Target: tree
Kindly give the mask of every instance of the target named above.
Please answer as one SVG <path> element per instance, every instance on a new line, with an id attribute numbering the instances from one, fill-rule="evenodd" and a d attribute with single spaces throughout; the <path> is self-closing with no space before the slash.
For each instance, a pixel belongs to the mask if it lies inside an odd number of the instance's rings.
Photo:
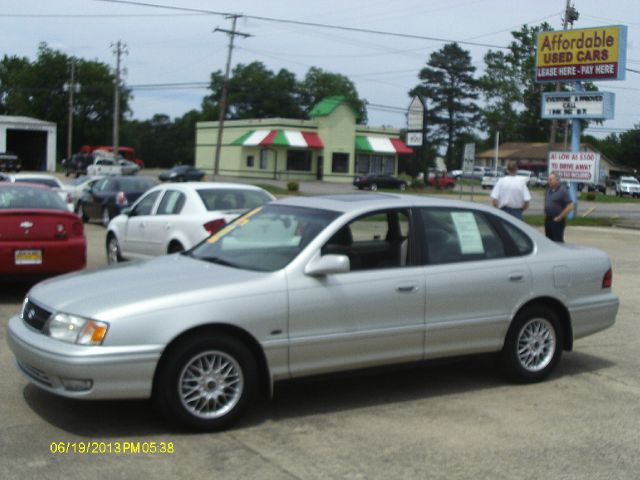
<path id="1" fill-rule="evenodd" d="M 234 69 L 228 85 L 227 113 L 226 118 L 230 119 L 283 117 L 288 118 L 302 118 L 302 112 L 297 99 L 297 82 L 293 73 L 282 68 L 277 74 L 269 70 L 260 62 L 254 62 L 248 65 L 238 64 Z M 211 86 L 212 94 L 206 97 L 203 101 L 202 109 L 206 119 L 217 121 L 224 77 L 221 71 L 217 71 L 211 74 Z"/>
<path id="2" fill-rule="evenodd" d="M 74 108 L 74 151 L 82 144 L 110 144 L 113 118 L 113 87 L 114 77 L 108 65 L 98 62 L 72 58 L 41 43 L 38 50 L 37 59 L 32 62 L 25 58 L 4 56 L 0 63 L 0 111 L 6 115 L 19 115 L 32 117 L 57 123 L 59 136 L 65 139 L 68 128 L 68 90 L 64 88 L 70 78 L 71 61 L 76 63 L 76 80 L 81 86 L 80 92 L 75 95 Z M 126 114 L 129 110 L 130 91 L 122 88 L 120 111 Z M 58 142 L 58 155 L 62 156 L 66 149 L 66 142 Z"/>
<path id="3" fill-rule="evenodd" d="M 306 74 L 304 79 L 299 85 L 299 102 L 303 113 L 306 117 L 316 104 L 326 97 L 335 96 L 344 96 L 354 109 L 359 113 L 357 123 L 366 124 L 367 120 L 366 101 L 359 98 L 356 88 L 352 81 L 343 75 L 328 72 L 316 67 L 311 67 Z"/>
<path id="4" fill-rule="evenodd" d="M 442 145 L 446 146 L 446 160 L 448 168 L 455 168 L 459 165 L 462 152 L 456 149 L 456 140 L 465 132 L 471 131 L 477 122 L 479 109 L 475 102 L 478 97 L 477 89 L 477 83 L 473 76 L 475 69 L 471 63 L 471 58 L 469 52 L 460 48 L 456 42 L 446 45 L 438 51 L 432 53 L 426 67 L 421 70 L 419 76 L 423 82 L 410 91 L 409 96 L 422 95 L 427 101 L 427 124 L 431 142 L 437 146 Z"/>

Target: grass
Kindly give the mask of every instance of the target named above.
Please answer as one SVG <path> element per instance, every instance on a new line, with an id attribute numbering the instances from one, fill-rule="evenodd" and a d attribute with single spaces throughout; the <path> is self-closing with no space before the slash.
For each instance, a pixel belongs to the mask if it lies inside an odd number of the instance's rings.
<path id="1" fill-rule="evenodd" d="M 590 201 L 604 203 L 609 203 L 613 204 L 618 203 L 640 203 L 640 199 L 634 198 L 627 196 L 623 197 L 619 197 L 612 195 L 595 194 L 595 198 L 591 199 L 587 198 L 590 193 L 581 193 L 578 198 L 578 201 Z"/>
<path id="2" fill-rule="evenodd" d="M 267 191 L 273 195 L 278 197 L 296 195 L 305 195 L 299 192 L 291 191 L 287 190 L 289 189 L 281 188 L 276 186 L 264 184 L 257 184 L 255 185 Z"/>

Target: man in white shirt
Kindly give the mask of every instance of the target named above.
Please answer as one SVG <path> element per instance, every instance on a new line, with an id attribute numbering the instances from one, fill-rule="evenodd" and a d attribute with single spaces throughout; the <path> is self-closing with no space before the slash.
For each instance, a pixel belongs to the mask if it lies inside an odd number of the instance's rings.
<path id="1" fill-rule="evenodd" d="M 531 196 L 526 183 L 526 179 L 517 175 L 518 166 L 516 161 L 510 160 L 507 164 L 507 174 L 498 181 L 494 187 L 491 193 L 492 202 L 494 206 L 520 219 L 523 219 L 523 213 L 529 206 L 531 200 Z"/>

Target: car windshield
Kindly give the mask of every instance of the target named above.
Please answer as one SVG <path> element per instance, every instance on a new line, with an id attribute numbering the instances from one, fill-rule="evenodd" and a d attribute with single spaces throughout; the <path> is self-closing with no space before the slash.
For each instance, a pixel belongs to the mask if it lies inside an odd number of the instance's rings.
<path id="1" fill-rule="evenodd" d="M 339 213 L 325 210 L 277 205 L 267 205 L 255 209 L 240 217 L 185 254 L 201 260 L 237 268 L 258 271 L 275 271 L 283 268 L 293 260 L 303 248 L 325 228 Z"/>
<path id="2" fill-rule="evenodd" d="M 4 187 L 0 189 L 0 209 L 34 209 L 67 210 L 66 205 L 57 194 L 50 190 L 42 188 L 18 187 Z"/>
<path id="3" fill-rule="evenodd" d="M 58 182 L 54 178 L 31 177 L 22 177 L 14 179 L 16 183 L 29 183 L 43 185 L 52 188 L 59 188 L 60 186 Z"/>
<path id="4" fill-rule="evenodd" d="M 76 186 L 81 184 L 88 180 L 90 178 L 87 176 L 80 176 L 70 181 L 69 184 L 72 185 Z"/>
<path id="5" fill-rule="evenodd" d="M 263 191 L 259 190 L 231 189 L 222 189 L 208 188 L 206 189 L 198 189 L 197 192 L 208 211 L 225 210 L 249 210 L 265 204 L 273 200 L 268 194 Z"/>
<path id="6" fill-rule="evenodd" d="M 632 177 L 627 177 L 629 178 L 622 178 L 622 182 L 625 183 L 639 184 L 640 182 L 636 179 Z"/>

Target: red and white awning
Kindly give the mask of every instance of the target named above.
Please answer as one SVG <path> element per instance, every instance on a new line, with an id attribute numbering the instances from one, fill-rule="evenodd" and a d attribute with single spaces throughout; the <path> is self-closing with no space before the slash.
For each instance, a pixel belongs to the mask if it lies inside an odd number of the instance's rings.
<path id="1" fill-rule="evenodd" d="M 398 138 L 381 137 L 371 136 L 356 136 L 356 150 L 360 152 L 382 153 L 399 154 L 409 154 L 413 153 L 413 150 L 405 145 L 403 141 Z"/>
<path id="2" fill-rule="evenodd" d="M 303 148 L 320 149 L 325 148 L 317 133 L 291 130 L 251 130 L 232 142 L 233 145 L 250 146 L 277 146 L 295 148 Z"/>

